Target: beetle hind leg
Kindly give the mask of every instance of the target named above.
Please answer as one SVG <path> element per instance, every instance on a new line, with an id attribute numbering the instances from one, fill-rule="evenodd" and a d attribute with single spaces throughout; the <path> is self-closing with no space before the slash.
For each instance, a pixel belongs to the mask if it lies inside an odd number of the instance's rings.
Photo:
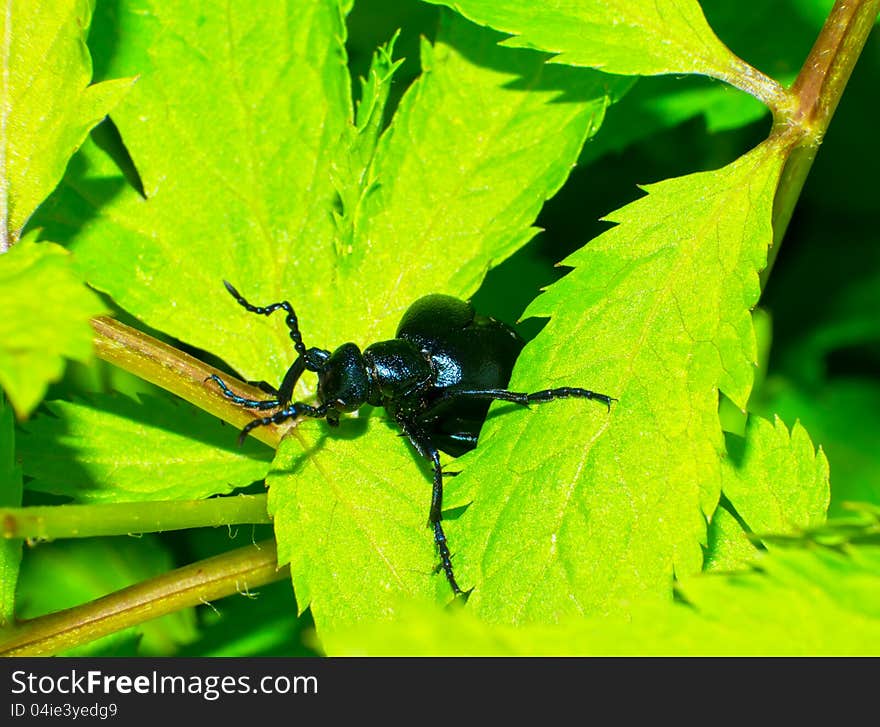
<path id="1" fill-rule="evenodd" d="M 440 559 L 440 565 L 453 592 L 456 597 L 462 597 L 464 593 L 458 584 L 455 577 L 447 538 L 442 526 L 442 493 L 443 487 L 442 482 L 443 474 L 439 459 L 439 454 L 436 448 L 429 444 L 431 451 L 429 456 L 432 461 L 434 473 L 431 504 L 429 515 L 428 526 L 432 529 L 435 543 Z"/>
<path id="2" fill-rule="evenodd" d="M 456 598 L 466 599 L 470 591 L 465 592 L 460 587 L 455 578 L 451 555 L 445 533 L 442 526 L 443 472 L 439 457 L 439 450 L 425 433 L 414 424 L 407 419 L 398 417 L 397 421 L 404 433 L 420 455 L 431 461 L 433 469 L 433 481 L 431 503 L 429 512 L 428 527 L 432 529 L 435 543 L 440 559 L 440 566 Z M 452 475 L 459 473 L 448 473 Z"/>

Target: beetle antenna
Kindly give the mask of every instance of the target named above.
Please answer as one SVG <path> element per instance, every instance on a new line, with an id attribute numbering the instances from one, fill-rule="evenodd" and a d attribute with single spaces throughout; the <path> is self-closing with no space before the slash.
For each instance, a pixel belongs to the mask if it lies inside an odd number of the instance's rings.
<path id="1" fill-rule="evenodd" d="M 301 356 L 305 356 L 307 351 L 306 347 L 303 342 L 301 334 L 299 330 L 297 317 L 289 301 L 283 301 L 264 306 L 255 306 L 248 302 L 229 281 L 223 280 L 224 285 L 229 293 L 233 296 L 238 303 L 248 311 L 257 314 L 267 316 L 280 309 L 286 312 L 285 322 L 290 331 L 289 335 L 293 341 L 296 352 Z"/>

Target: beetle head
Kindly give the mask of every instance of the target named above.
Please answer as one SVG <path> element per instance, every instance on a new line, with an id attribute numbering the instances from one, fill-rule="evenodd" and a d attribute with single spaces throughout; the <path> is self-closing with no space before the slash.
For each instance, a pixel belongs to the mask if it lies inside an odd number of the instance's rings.
<path id="1" fill-rule="evenodd" d="M 320 402 L 329 404 L 339 412 L 354 412 L 366 403 L 370 392 L 370 378 L 360 349 L 353 343 L 346 343 L 335 350 L 323 364 L 318 373 L 318 397 Z"/>

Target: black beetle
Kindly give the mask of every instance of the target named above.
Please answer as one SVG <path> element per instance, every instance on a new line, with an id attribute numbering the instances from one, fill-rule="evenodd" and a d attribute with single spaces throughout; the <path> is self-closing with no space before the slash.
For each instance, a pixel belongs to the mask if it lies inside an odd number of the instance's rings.
<path id="1" fill-rule="evenodd" d="M 252 420 L 242 430 L 239 442 L 254 428 L 304 416 L 326 419 L 329 425 L 337 426 L 341 412 L 353 412 L 366 404 L 383 407 L 422 457 L 432 461 L 434 475 L 429 520 L 444 573 L 456 597 L 463 594 L 454 577 L 450 553 L 442 526 L 442 470 L 438 451 L 456 456 L 476 447 L 479 431 L 492 400 L 510 401 L 522 405 L 569 397 L 599 400 L 609 407 L 614 398 L 581 388 L 563 387 L 528 393 L 511 392 L 505 388 L 524 342 L 511 327 L 492 318 L 476 314 L 471 304 L 448 295 L 432 294 L 416 300 L 404 314 L 394 339 L 373 343 L 362 351 L 353 343 L 345 343 L 332 352 L 304 345 L 294 310 L 287 300 L 262 307 L 249 304 L 230 283 L 223 283 L 239 304 L 252 313 L 269 315 L 279 309 L 286 311 L 286 323 L 298 355 L 277 390 L 265 382 L 255 382 L 274 398 L 258 401 L 236 395 L 216 374 L 207 378 L 216 382 L 225 396 L 244 407 L 260 410 L 279 409 L 275 413 Z M 318 373 L 317 406 L 291 401 L 295 384 L 306 370 Z"/>

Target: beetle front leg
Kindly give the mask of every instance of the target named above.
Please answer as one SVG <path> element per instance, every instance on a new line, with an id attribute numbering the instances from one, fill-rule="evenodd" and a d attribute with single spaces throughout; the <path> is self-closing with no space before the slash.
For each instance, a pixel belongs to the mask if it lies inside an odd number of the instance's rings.
<path id="1" fill-rule="evenodd" d="M 238 442 L 241 446 L 248 434 L 254 429 L 260 426 L 266 426 L 274 424 L 279 424 L 289 419 L 295 419 L 301 416 L 306 416 L 314 418 L 324 418 L 331 409 L 328 403 L 317 407 L 313 407 L 309 405 L 297 402 L 283 409 L 282 409 L 271 415 L 255 419 L 248 423 L 242 430 L 239 435 Z"/>
<path id="2" fill-rule="evenodd" d="M 267 400 L 256 400 L 243 397 L 232 391 L 220 377 L 215 374 L 211 374 L 205 381 L 213 380 L 220 388 L 224 396 L 243 407 L 252 409 L 263 410 L 273 409 L 278 407 L 282 404 L 279 399 L 275 398 Z"/>

